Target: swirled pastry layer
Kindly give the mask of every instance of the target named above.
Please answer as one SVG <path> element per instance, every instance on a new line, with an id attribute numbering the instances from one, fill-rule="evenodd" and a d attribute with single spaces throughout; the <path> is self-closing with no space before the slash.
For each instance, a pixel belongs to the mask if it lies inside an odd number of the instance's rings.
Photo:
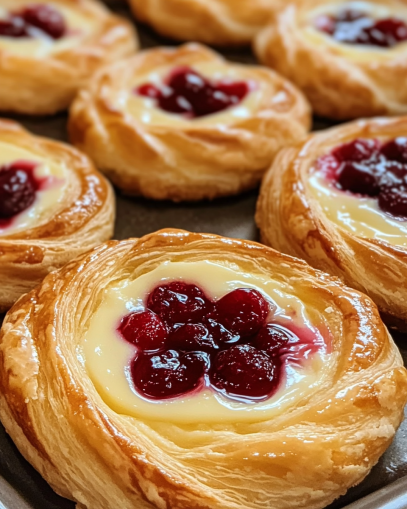
<path id="1" fill-rule="evenodd" d="M 259 33 L 255 43 L 255 50 L 261 62 L 270 66 L 295 83 L 305 94 L 311 103 L 314 111 L 319 115 L 335 119 L 345 119 L 386 114 L 390 116 L 407 113 L 407 97 L 405 89 L 399 85 L 407 73 L 406 63 L 407 41 L 403 39 L 391 46 L 379 45 L 348 41 L 358 37 L 351 31 L 362 30 L 363 20 L 360 24 L 362 28 L 349 25 L 346 32 L 342 32 L 335 38 L 330 27 L 319 26 L 321 20 L 350 19 L 360 14 L 368 21 L 395 20 L 394 26 L 391 30 L 404 30 L 407 22 L 407 10 L 404 2 L 397 0 L 378 0 L 346 2 L 339 0 L 331 0 L 327 2 L 323 0 L 302 0 L 288 4 L 281 5 L 273 10 L 273 20 L 269 26 Z M 368 33 L 362 32 L 359 41 L 368 38 Z M 377 44 L 384 44 L 382 40 Z"/>
<path id="2" fill-rule="evenodd" d="M 318 169 L 317 160 L 331 153 L 334 148 L 358 139 L 375 140 L 384 143 L 404 135 L 407 125 L 406 117 L 391 120 L 387 119 L 363 120 L 341 126 L 310 136 L 308 140 L 295 148 L 282 151 L 265 177 L 259 198 L 256 218 L 260 229 L 263 242 L 281 251 L 304 259 L 313 266 L 340 277 L 349 285 L 369 295 L 392 323 L 404 329 L 407 318 L 407 294 L 405 290 L 407 283 L 407 254 L 406 239 L 407 219 L 393 217 L 379 208 L 377 198 L 362 195 L 345 193 L 332 186 L 323 177 Z"/>
<path id="3" fill-rule="evenodd" d="M 174 230 L 164 230 L 138 240 L 114 241 L 102 245 L 48 276 L 41 285 L 19 301 L 6 317 L 0 336 L 0 416 L 7 430 L 23 454 L 40 472 L 59 494 L 74 500 L 84 508 L 166 508 L 256 509 L 260 507 L 321 509 L 365 477 L 390 442 L 402 418 L 407 395 L 407 377 L 398 351 L 369 298 L 344 286 L 338 279 L 312 269 L 309 265 L 256 243 Z M 205 291 L 210 292 L 212 278 L 186 268 L 209 263 L 219 268 L 230 286 L 238 277 L 246 284 L 265 282 L 296 302 L 301 301 L 308 316 L 322 319 L 330 335 L 330 370 L 309 391 L 297 394 L 285 402 L 284 411 L 249 422 L 195 422 L 193 417 L 173 424 L 167 420 L 118 411 L 100 394 L 89 372 L 82 344 L 92 330 L 94 319 L 119 286 L 130 290 L 123 303 L 129 298 L 136 304 L 149 277 L 147 287 L 160 281 L 159 271 L 171 269 L 164 277 L 190 279 L 195 276 L 205 282 Z M 214 297 L 219 280 L 214 282 Z M 115 362 L 113 349 L 110 358 Z"/>
<path id="4" fill-rule="evenodd" d="M 54 0 L 44 3 L 27 0 L 0 0 L 0 21 L 4 24 L 0 31 L 0 110 L 32 114 L 50 114 L 68 108 L 78 90 L 96 70 L 107 63 L 129 55 L 137 49 L 137 37 L 133 27 L 125 20 L 111 14 L 105 7 L 95 0 Z M 41 30 L 29 25 L 26 32 L 19 33 L 14 26 L 17 22 L 23 24 L 23 15 L 27 17 L 26 10 L 30 9 L 39 18 L 32 21 L 38 24 L 45 14 L 34 10 L 45 7 L 52 10 L 45 22 L 49 24 L 52 17 L 57 15 L 60 26 L 48 28 L 54 37 Z M 60 30 L 54 36 L 53 29 Z M 12 26 L 4 26 L 5 22 Z"/>
<path id="5" fill-rule="evenodd" d="M 271 7 L 277 4 L 280 0 L 240 0 L 238 9 L 234 0 L 128 0 L 135 15 L 140 21 L 150 24 L 157 32 L 181 41 L 197 41 L 208 44 L 232 46 L 230 45 L 246 45 L 250 43 L 258 31 L 266 25 L 271 13 Z"/>
<path id="6" fill-rule="evenodd" d="M 51 271 L 62 266 L 68 261 L 110 237 L 113 231 L 114 211 L 114 196 L 110 185 L 95 169 L 87 157 L 64 144 L 31 135 L 16 123 L 3 120 L 0 124 L 0 193 L 2 200 L 0 207 L 0 309 L 8 309 L 21 295 L 34 287 Z M 34 183 L 31 187 L 26 184 L 26 178 Z M 21 208 L 21 200 L 27 200 L 26 205 Z M 36 189 L 35 182 L 39 183 Z"/>
<path id="7" fill-rule="evenodd" d="M 238 65 L 229 63 L 215 53 L 201 46 L 189 44 L 176 49 L 163 48 L 146 51 L 129 60 L 107 67 L 92 80 L 86 90 L 82 90 L 71 108 L 69 126 L 71 139 L 75 145 L 85 151 L 119 188 L 130 194 L 139 194 L 156 199 L 195 200 L 235 194 L 255 186 L 279 149 L 303 137 L 309 126 L 309 108 L 301 94 L 287 82 L 272 72 L 263 68 Z M 180 72 L 193 72 L 192 79 L 206 80 L 212 91 L 217 81 L 227 88 L 236 84 L 245 89 L 240 99 L 232 95 L 233 103 L 210 114 L 199 113 L 195 116 L 174 112 L 186 102 L 184 97 L 174 97 L 175 104 L 168 104 L 168 97 L 173 91 L 168 85 L 168 79 Z M 207 105 L 209 109 L 218 99 L 218 92 L 214 92 L 213 101 Z M 228 96 L 220 91 L 220 96 L 225 102 Z M 197 99 L 198 106 L 203 102 Z"/>

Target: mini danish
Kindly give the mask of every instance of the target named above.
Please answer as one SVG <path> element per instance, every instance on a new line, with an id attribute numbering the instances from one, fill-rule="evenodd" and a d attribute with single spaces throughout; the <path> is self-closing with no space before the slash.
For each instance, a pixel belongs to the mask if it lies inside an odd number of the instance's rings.
<path id="1" fill-rule="evenodd" d="M 348 119 L 378 115 L 399 115 L 407 113 L 407 90 L 400 85 L 407 77 L 407 5 L 401 0 L 344 1 L 340 0 L 299 0 L 274 8 L 273 22 L 259 34 L 255 42 L 255 50 L 260 60 L 291 80 L 306 94 L 316 114 L 335 119 Z"/>
<path id="2" fill-rule="evenodd" d="M 69 127 L 71 141 L 93 159 L 98 167 L 107 174 L 114 184 L 129 194 L 140 194 L 153 199 L 196 200 L 236 194 L 256 186 L 278 150 L 304 137 L 309 127 L 310 115 L 307 102 L 295 88 L 271 71 L 260 67 L 246 66 L 228 63 L 219 55 L 200 45 L 188 44 L 177 49 L 161 48 L 140 53 L 131 59 L 106 67 L 91 80 L 86 89 L 82 90 L 73 104 L 70 112 Z"/>
<path id="3" fill-rule="evenodd" d="M 95 0 L 55 0 L 40 2 L 32 0 L 0 0 L 0 110 L 31 114 L 51 114 L 67 108 L 78 90 L 84 83 L 98 68 L 107 63 L 129 55 L 137 49 L 137 38 L 134 30 L 130 23 L 112 14 L 101 4 Z"/>
<path id="4" fill-rule="evenodd" d="M 182 41 L 198 41 L 206 44 L 231 46 L 236 45 L 248 45 L 261 28 L 266 25 L 271 15 L 271 6 L 277 4 L 281 0 L 240 0 L 237 7 L 235 0 L 129 0 L 130 5 L 136 17 L 141 21 L 149 24 L 160 34 Z"/>
<path id="5" fill-rule="evenodd" d="M 60 267 L 78 255 L 111 237 L 113 231 L 114 213 L 114 196 L 110 185 L 95 169 L 87 157 L 66 145 L 43 138 L 35 137 L 13 122 L 2 120 L 0 124 L 0 311 L 9 308 L 20 296 L 33 288 L 51 271 Z"/>
<path id="6" fill-rule="evenodd" d="M 407 376 L 399 353 L 370 299 L 302 262 L 255 243 L 175 230 L 164 230 L 137 240 L 113 241 L 100 246 L 47 277 L 39 287 L 20 299 L 7 315 L 0 336 L 0 418 L 19 449 L 58 493 L 75 501 L 83 509 L 209 508 L 214 509 L 302 508 L 321 509 L 365 477 L 390 442 L 402 418 L 407 396 Z"/>
<path id="7" fill-rule="evenodd" d="M 313 135 L 305 142 L 292 149 L 282 151 L 265 177 L 258 204 L 257 219 L 263 242 L 281 251 L 304 259 L 312 265 L 339 277 L 349 285 L 362 291 L 372 298 L 390 323 L 404 329 L 407 323 L 407 140 L 404 136 L 407 129 L 407 117 L 393 119 L 379 119 L 355 122 Z"/>

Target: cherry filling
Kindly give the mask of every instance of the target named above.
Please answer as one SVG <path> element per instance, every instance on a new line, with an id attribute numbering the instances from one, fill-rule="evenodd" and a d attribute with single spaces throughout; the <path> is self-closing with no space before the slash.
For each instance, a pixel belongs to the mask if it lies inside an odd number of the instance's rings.
<path id="1" fill-rule="evenodd" d="M 280 382 L 282 358 L 289 343 L 297 344 L 301 341 L 293 332 L 278 324 L 267 322 L 269 315 L 273 313 L 273 307 L 256 289 L 240 288 L 232 291 L 217 301 L 211 301 L 197 285 L 177 281 L 157 286 L 148 296 L 145 311 L 130 313 L 123 318 L 118 327 L 119 335 L 138 349 L 131 363 L 130 371 L 135 388 L 143 396 L 154 400 L 172 398 L 194 392 L 206 386 L 233 398 L 248 401 L 260 401 L 272 396 Z"/>
<path id="2" fill-rule="evenodd" d="M 398 219 L 407 220 L 407 138 L 400 137 L 383 144 L 373 139 L 358 139 L 346 144 L 341 145 L 333 150 L 329 155 L 320 157 L 318 161 L 318 166 L 338 189 L 365 196 L 377 198 L 380 209 Z"/>
<path id="3" fill-rule="evenodd" d="M 16 161 L 16 162 L 6 165 L 0 167 L 0 227 L 8 226 L 13 218 L 28 208 L 34 203 L 36 196 L 36 192 L 41 188 L 42 180 L 36 178 L 34 174 L 36 163 L 25 161 Z"/>
<path id="4" fill-rule="evenodd" d="M 343 43 L 353 44 L 370 45 L 382 47 L 393 47 L 399 43 L 407 40 L 407 24 L 400 19 L 394 18 L 386 18 L 377 20 L 370 18 L 368 14 L 358 10 L 347 9 L 335 16 L 329 15 L 321 15 L 316 18 L 315 23 L 315 27 L 319 30 L 325 32 L 330 35 L 336 40 Z"/>
<path id="5" fill-rule="evenodd" d="M 216 83 L 205 78 L 196 71 L 189 67 L 180 67 L 171 72 L 161 87 L 150 83 L 144 84 L 138 87 L 135 92 L 139 95 L 151 98 L 155 100 L 161 109 L 167 112 L 186 115 L 189 118 L 201 117 L 222 111 L 238 104 L 246 97 L 250 90 L 250 84 L 246 82 L 241 82 L 223 81 Z"/>
<path id="6" fill-rule="evenodd" d="M 5 19 L 0 20 L 0 36 L 4 36 L 17 38 L 26 37 L 37 37 L 39 31 L 54 39 L 58 39 L 64 36 L 67 30 L 65 20 L 61 13 L 52 6 L 47 4 L 33 4 L 27 6 L 21 10 L 9 13 L 9 16 Z"/>

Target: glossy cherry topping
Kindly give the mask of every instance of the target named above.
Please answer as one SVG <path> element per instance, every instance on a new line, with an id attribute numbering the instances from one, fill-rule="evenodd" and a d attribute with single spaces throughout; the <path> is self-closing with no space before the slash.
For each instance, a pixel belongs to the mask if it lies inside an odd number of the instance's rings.
<path id="1" fill-rule="evenodd" d="M 67 30 L 65 20 L 61 13 L 54 7 L 48 4 L 33 4 L 27 6 L 21 10 L 10 13 L 6 19 L 0 20 L 0 36 L 4 36 L 17 38 L 26 37 L 36 37 L 42 33 L 54 39 L 58 39 L 64 36 Z"/>
<path id="2" fill-rule="evenodd" d="M 329 155 L 319 158 L 318 165 L 338 189 L 365 196 L 376 197 L 381 210 L 401 220 L 407 220 L 407 138 L 400 137 L 383 144 L 373 139 L 358 139 L 335 148 Z"/>
<path id="3" fill-rule="evenodd" d="M 16 161 L 14 163 L 0 167 L 0 226 L 5 226 L 12 218 L 28 208 L 34 203 L 36 197 L 36 193 L 41 187 L 41 181 L 35 177 L 34 172 L 36 164 L 28 161 Z"/>
<path id="4" fill-rule="evenodd" d="M 276 323 L 268 323 L 269 316 L 273 314 L 274 308 L 259 291 L 247 288 L 233 290 L 218 300 L 212 302 L 198 286 L 180 281 L 173 281 L 156 287 L 147 297 L 146 310 L 128 314 L 121 321 L 117 329 L 120 336 L 137 348 L 130 370 L 135 388 L 143 396 L 152 399 L 165 399 L 193 393 L 204 387 L 209 387 L 231 398 L 253 402 L 266 399 L 272 395 L 280 382 L 282 355 L 286 355 L 290 344 L 297 348 L 301 341 L 295 333 Z"/>
<path id="5" fill-rule="evenodd" d="M 349 9 L 341 12 L 335 16 L 331 15 L 321 15 L 316 18 L 315 23 L 315 27 L 319 30 L 328 33 L 336 40 L 343 43 L 363 45 L 370 45 L 382 47 L 393 47 L 399 43 L 407 40 L 407 25 L 403 20 L 396 18 L 373 19 L 365 12 Z"/>
<path id="6" fill-rule="evenodd" d="M 164 111 L 177 114 L 181 114 L 189 118 L 201 117 L 222 111 L 238 104 L 246 97 L 250 90 L 250 84 L 246 82 L 234 82 L 225 80 L 217 83 L 211 81 L 202 76 L 201 74 L 189 67 L 179 67 L 172 71 L 161 87 L 150 83 L 144 84 L 138 87 L 135 92 L 139 95 L 155 99 L 159 107 Z"/>

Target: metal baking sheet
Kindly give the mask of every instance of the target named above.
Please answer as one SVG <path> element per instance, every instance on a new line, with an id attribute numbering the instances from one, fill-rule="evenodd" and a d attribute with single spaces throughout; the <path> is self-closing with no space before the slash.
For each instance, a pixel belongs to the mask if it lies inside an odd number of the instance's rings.
<path id="1" fill-rule="evenodd" d="M 199 232 L 209 232 L 237 238 L 258 240 L 258 233 L 254 221 L 254 215 L 257 196 L 257 190 L 237 197 L 196 204 L 175 204 L 168 202 L 155 202 L 139 198 L 128 198 L 117 193 L 117 216 L 114 238 L 121 239 L 132 237 L 138 237 L 164 227 L 174 227 Z M 407 473 L 407 420 L 405 420 L 398 431 L 393 443 L 367 478 L 359 485 L 351 490 L 327 509 L 342 509 L 352 504 L 348 509 L 407 509 L 407 477 L 402 479 Z M 36 471 L 25 461 L 0 424 L 0 509 L 74 509 L 73 503 L 56 495 Z M 34 133 L 67 142 L 66 127 L 67 115 L 61 114 L 49 118 L 12 117 Z M 139 31 L 143 48 L 174 43 L 159 37 L 146 27 L 140 26 Z M 249 50 L 239 51 L 234 50 L 223 53 L 232 60 L 247 63 L 254 63 L 254 58 Z M 107 0 L 106 3 L 115 11 L 130 18 L 129 10 L 123 0 Z M 407 337 L 398 335 L 395 339 L 407 364 Z M 328 127 L 328 123 L 320 120 L 315 122 L 315 128 Z"/>

